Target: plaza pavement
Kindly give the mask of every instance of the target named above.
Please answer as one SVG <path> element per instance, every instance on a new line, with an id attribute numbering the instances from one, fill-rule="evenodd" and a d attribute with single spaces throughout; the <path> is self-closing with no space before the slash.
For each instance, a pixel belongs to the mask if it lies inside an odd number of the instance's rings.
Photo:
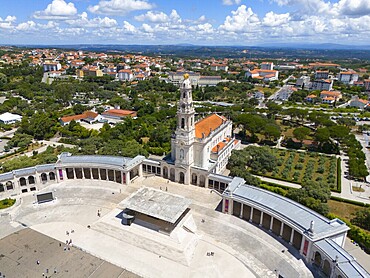
<path id="1" fill-rule="evenodd" d="M 105 261 L 143 277 L 276 277 L 276 273 L 280 272 L 285 277 L 314 277 L 301 260 L 296 259 L 294 248 L 288 248 L 281 242 L 259 228 L 241 219 L 214 211 L 220 202 L 221 198 L 207 189 L 192 186 L 173 183 L 158 177 L 137 178 L 130 186 L 123 186 L 116 183 L 90 180 L 69 180 L 62 183 L 49 185 L 43 192 L 53 191 L 56 198 L 54 201 L 42 204 L 36 204 L 32 192 L 21 196 L 14 208 L 8 209 L 0 219 L 2 226 L 8 222 L 7 229 L 0 229 L 0 239 L 14 232 L 28 227 L 62 242 L 71 238 L 73 246 Z M 124 229 L 115 217 L 118 204 L 124 199 L 143 185 L 160 189 L 192 199 L 191 212 L 198 229 L 196 233 L 198 240 L 190 261 L 181 263 L 177 260 L 183 256 L 174 242 L 166 242 L 165 236 L 135 224 Z M 164 243 L 155 246 L 160 246 L 161 250 L 152 250 L 150 246 L 145 246 L 145 242 L 151 242 Z M 74 233 L 67 236 L 65 231 L 74 229 Z M 175 249 L 178 258 L 170 258 Z M 214 256 L 207 256 L 206 252 L 214 252 Z M 101 217 L 96 216 L 98 208 L 101 212 Z"/>

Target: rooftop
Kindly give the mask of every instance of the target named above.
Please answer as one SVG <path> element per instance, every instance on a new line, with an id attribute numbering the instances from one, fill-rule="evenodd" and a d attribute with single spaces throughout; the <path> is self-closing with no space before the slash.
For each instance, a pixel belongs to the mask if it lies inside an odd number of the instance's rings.
<path id="1" fill-rule="evenodd" d="M 125 208 L 145 214 L 174 224 L 190 205 L 191 201 L 181 196 L 176 195 L 165 192 L 155 189 L 146 187 L 142 187 L 121 203 Z"/>
<path id="2" fill-rule="evenodd" d="M 195 136 L 198 138 L 204 138 L 209 136 L 211 132 L 215 130 L 223 124 L 223 123 L 227 121 L 225 117 L 217 115 L 218 114 L 213 114 L 199 121 L 195 124 Z"/>

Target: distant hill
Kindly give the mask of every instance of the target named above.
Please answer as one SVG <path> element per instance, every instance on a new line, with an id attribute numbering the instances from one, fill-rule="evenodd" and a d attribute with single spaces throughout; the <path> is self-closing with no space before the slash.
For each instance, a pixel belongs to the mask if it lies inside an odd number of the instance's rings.
<path id="1" fill-rule="evenodd" d="M 69 50 L 73 49 L 87 51 L 125 53 L 141 53 L 147 55 L 156 55 L 186 57 L 198 57 L 237 58 L 241 57 L 254 58 L 290 58 L 343 59 L 361 59 L 370 60 L 370 46 L 361 46 L 359 45 L 353 46 L 337 44 L 295 44 L 282 43 L 278 44 L 269 44 L 257 46 L 207 46 L 187 44 L 163 45 L 114 45 L 92 44 L 60 45 L 18 45 L 18 47 L 37 48 L 59 48 Z"/>

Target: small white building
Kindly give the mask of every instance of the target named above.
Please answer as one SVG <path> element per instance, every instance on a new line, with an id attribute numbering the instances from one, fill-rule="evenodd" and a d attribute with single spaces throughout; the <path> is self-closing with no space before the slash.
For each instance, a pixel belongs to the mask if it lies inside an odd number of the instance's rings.
<path id="1" fill-rule="evenodd" d="M 43 64 L 43 68 L 44 72 L 53 71 L 59 71 L 61 68 L 61 64 L 59 63 L 52 63 L 48 62 Z"/>
<path id="2" fill-rule="evenodd" d="M 12 113 L 7 112 L 0 115 L 0 122 L 6 124 L 14 124 L 16 122 L 20 122 L 22 120 L 22 116 L 16 114 L 12 114 Z"/>
<path id="3" fill-rule="evenodd" d="M 130 81 L 134 79 L 134 76 L 131 69 L 120 69 L 118 73 L 118 77 L 120 81 Z"/>

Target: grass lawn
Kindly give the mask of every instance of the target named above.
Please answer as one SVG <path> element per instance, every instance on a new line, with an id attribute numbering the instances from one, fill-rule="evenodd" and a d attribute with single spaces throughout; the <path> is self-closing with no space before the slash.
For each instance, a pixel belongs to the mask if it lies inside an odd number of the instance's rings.
<path id="1" fill-rule="evenodd" d="M 294 182 L 300 184 L 304 181 L 316 181 L 320 183 L 324 182 L 330 185 L 331 188 L 337 188 L 337 158 L 333 156 L 328 156 L 310 152 L 301 152 L 289 150 L 272 149 L 273 152 L 277 158 L 278 162 L 278 166 L 271 172 L 264 173 L 264 175 L 273 178 Z"/>
<path id="2" fill-rule="evenodd" d="M 353 218 L 355 213 L 359 210 L 363 209 L 363 207 L 334 200 L 328 200 L 328 204 L 330 212 L 338 216 L 339 217 L 349 220 Z"/>
<path id="3" fill-rule="evenodd" d="M 0 200 L 0 209 L 4 209 L 12 206 L 12 204 L 13 206 L 16 200 L 14 199 L 2 199 L 4 200 Z"/>

